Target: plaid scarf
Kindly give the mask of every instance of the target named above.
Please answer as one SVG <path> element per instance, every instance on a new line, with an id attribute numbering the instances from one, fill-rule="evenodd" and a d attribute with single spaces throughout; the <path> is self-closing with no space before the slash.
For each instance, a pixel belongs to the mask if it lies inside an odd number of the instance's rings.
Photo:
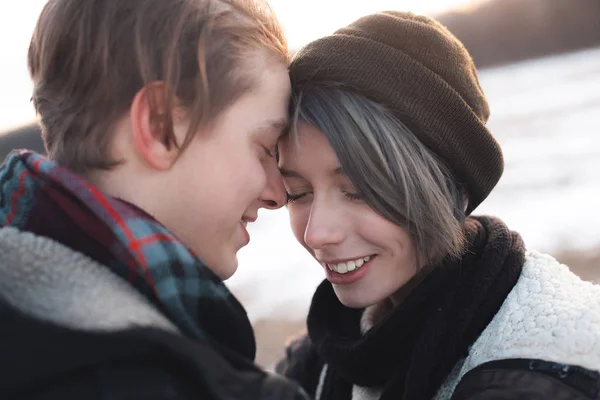
<path id="1" fill-rule="evenodd" d="M 226 352 L 232 350 L 253 361 L 255 354 L 255 343 L 251 325 L 243 308 L 218 277 L 197 258 L 192 251 L 159 222 L 142 210 L 129 203 L 105 195 L 85 180 L 41 155 L 28 151 L 18 151 L 10 154 L 0 169 L 0 221 L 3 226 L 10 226 L 52 239 L 99 262 L 124 279 L 145 296 L 175 324 L 185 336 L 212 343 Z"/>

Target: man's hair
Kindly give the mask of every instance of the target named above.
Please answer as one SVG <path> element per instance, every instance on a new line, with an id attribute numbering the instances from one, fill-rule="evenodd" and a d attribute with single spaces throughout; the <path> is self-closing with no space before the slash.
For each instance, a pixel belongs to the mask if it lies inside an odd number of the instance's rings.
<path id="1" fill-rule="evenodd" d="M 189 111 L 190 125 L 186 138 L 180 145 L 183 151 L 203 123 L 207 123 L 252 87 L 254 70 L 251 63 L 258 50 L 265 50 L 285 64 L 289 61 L 287 44 L 280 25 L 267 3 L 260 0 L 49 0 L 39 18 L 29 47 L 28 66 L 34 85 L 32 101 L 41 120 L 44 142 L 49 157 L 64 166 L 81 173 L 97 169 L 109 169 L 120 162 L 110 152 L 113 126 L 129 109 L 137 92 L 155 82 L 162 82 L 163 91 L 160 105 L 156 98 L 149 96 L 152 127 L 165 134 L 167 145 L 177 145 L 174 137 L 172 108 L 178 106 Z"/>

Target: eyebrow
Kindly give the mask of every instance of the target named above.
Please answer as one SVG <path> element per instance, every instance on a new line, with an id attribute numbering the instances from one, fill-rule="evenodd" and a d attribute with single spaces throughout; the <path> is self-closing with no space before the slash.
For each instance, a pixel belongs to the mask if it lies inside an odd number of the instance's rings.
<path id="1" fill-rule="evenodd" d="M 343 170 L 341 166 L 339 167 L 338 167 L 332 171 L 331 175 L 335 176 L 339 176 L 340 175 L 345 176 L 345 172 Z"/>
<path id="2" fill-rule="evenodd" d="M 304 178 L 300 173 L 296 171 L 283 168 L 279 168 L 281 174 L 283 177 L 294 178 L 299 178 L 304 179 Z M 345 176 L 345 174 L 341 166 L 336 168 L 332 171 L 330 175 L 334 176 L 338 176 L 340 175 Z"/>

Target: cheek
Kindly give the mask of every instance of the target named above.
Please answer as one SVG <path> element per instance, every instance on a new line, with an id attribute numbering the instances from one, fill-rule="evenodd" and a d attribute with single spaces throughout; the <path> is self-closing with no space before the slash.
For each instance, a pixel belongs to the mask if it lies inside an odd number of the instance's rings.
<path id="1" fill-rule="evenodd" d="M 355 217 L 365 237 L 384 250 L 395 259 L 402 259 L 409 260 L 414 258 L 415 251 L 414 244 L 410 235 L 404 228 L 398 226 L 387 220 L 369 208 L 369 210 L 356 214 Z"/>
<path id="2" fill-rule="evenodd" d="M 415 258 L 416 251 L 414 243 L 411 236 L 409 235 L 407 231 L 402 228 L 393 225 L 393 234 L 397 239 L 395 243 L 396 250 L 399 256 L 412 264 L 416 261 L 416 256 Z M 413 266 L 416 267 L 416 264 Z M 392 229 L 389 230 L 392 231 Z"/>
<path id="3" fill-rule="evenodd" d="M 393 264 L 395 264 L 395 269 L 399 275 L 403 276 L 412 277 L 418 270 L 416 252 L 413 240 L 409 234 L 402 228 L 394 227 L 394 229 L 389 229 L 390 237 L 397 239 L 389 242 L 389 246 L 392 256 Z M 398 264 L 401 268 L 397 269 Z"/>
<path id="4" fill-rule="evenodd" d="M 239 166 L 238 173 L 238 184 L 240 188 L 240 192 L 243 196 L 245 200 L 252 200 L 259 199 L 267 184 L 267 176 L 268 172 L 265 166 L 260 161 L 256 159 L 256 156 L 251 155 L 244 164 Z"/>
<path id="5" fill-rule="evenodd" d="M 233 154 L 222 158 L 219 166 L 220 171 L 215 171 L 220 178 L 219 182 L 220 190 L 234 197 L 230 201 L 237 202 L 244 202 L 253 201 L 259 198 L 267 183 L 267 171 L 254 152 L 246 150 L 237 152 L 235 156 Z"/>

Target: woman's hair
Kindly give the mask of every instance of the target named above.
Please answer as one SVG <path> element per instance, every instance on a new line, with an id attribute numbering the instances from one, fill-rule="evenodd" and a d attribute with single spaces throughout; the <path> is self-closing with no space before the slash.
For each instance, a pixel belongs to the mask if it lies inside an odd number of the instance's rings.
<path id="1" fill-rule="evenodd" d="M 174 143 L 172 108 L 176 105 L 190 111 L 190 126 L 181 148 L 185 148 L 202 124 L 207 123 L 254 85 L 253 58 L 260 49 L 286 64 L 289 60 L 287 44 L 280 25 L 265 0 L 49 0 L 39 18 L 29 47 L 28 64 L 34 87 L 32 100 L 41 121 L 46 149 L 51 159 L 78 172 L 109 168 L 119 163 L 110 154 L 111 132 L 114 125 L 128 110 L 137 92 L 153 82 L 163 82 L 162 102 L 149 96 L 151 118 L 154 126 L 165 134 L 167 142 Z"/>
<path id="2" fill-rule="evenodd" d="M 292 136 L 298 135 L 297 123 L 304 122 L 321 130 L 336 153 L 343 170 L 363 200 L 372 208 L 386 219 L 408 230 L 414 241 L 421 266 L 437 263 L 446 257 L 458 257 L 462 253 L 464 245 L 463 225 L 467 200 L 466 192 L 456 180 L 448 167 L 423 144 L 415 136 L 408 128 L 383 106 L 337 85 L 321 84 L 317 85 L 305 85 L 300 92 L 294 94 L 291 102 L 292 122 Z"/>

